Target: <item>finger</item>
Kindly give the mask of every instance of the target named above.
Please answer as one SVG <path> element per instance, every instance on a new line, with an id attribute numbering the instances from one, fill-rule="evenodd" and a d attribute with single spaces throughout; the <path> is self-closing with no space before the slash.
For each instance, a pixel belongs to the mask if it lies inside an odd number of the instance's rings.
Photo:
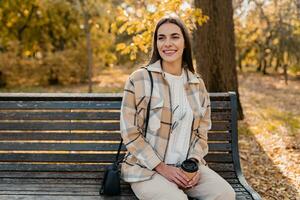
<path id="1" fill-rule="evenodd" d="M 176 177 L 179 182 L 180 180 L 180 182 L 184 188 L 187 187 L 188 183 L 188 181 L 186 181 L 182 176 L 181 178 L 180 174 L 177 174 Z"/>
<path id="2" fill-rule="evenodd" d="M 184 179 L 187 184 L 190 180 L 186 175 L 180 168 L 178 171 L 179 176 L 183 179 Z"/>
<path id="3" fill-rule="evenodd" d="M 199 174 L 198 172 L 189 182 L 188 184 L 193 186 L 197 184 L 199 180 L 200 175 Z"/>
<path id="4" fill-rule="evenodd" d="M 179 173 L 177 174 L 178 178 L 179 180 L 180 178 L 180 180 L 184 185 L 188 185 L 189 180 L 187 180 L 184 176 L 183 177 L 181 173 Z"/>
<path id="5" fill-rule="evenodd" d="M 183 188 L 187 187 L 183 184 L 183 182 L 182 184 L 180 180 L 175 177 L 174 176 L 173 182 L 174 182 L 179 186 Z"/>

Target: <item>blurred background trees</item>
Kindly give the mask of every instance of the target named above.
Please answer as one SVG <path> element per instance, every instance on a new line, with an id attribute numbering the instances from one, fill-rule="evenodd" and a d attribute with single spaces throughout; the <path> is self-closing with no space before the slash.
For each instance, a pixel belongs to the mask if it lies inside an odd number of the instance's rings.
<path id="1" fill-rule="evenodd" d="M 110 25 L 115 17 L 112 3 L 108 1 L 96 0 L 90 1 L 70 0 L 66 1 L 58 0 L 17 0 L 15 1 L 0 1 L 0 82 L 0 86 L 5 87 L 31 86 L 42 85 L 54 85 L 58 84 L 65 85 L 86 82 L 89 76 L 87 64 L 88 58 L 86 41 L 87 34 L 90 33 L 90 48 L 93 48 L 92 52 L 95 56 L 94 60 L 97 68 L 104 68 L 109 66 L 115 62 L 116 58 L 114 50 L 115 35 L 111 33 Z"/>
<path id="2" fill-rule="evenodd" d="M 277 72 L 281 70 L 284 73 L 287 80 L 287 71 L 289 70 L 294 73 L 299 73 L 300 69 L 300 16 L 299 1 L 295 0 L 273 0 L 271 1 L 255 0 L 242 1 L 235 1 L 235 9 L 236 11 L 235 20 L 237 63 L 240 70 L 250 67 L 254 68 L 259 72 L 266 74 L 273 71 Z"/>
<path id="3" fill-rule="evenodd" d="M 166 1 L 148 0 L 126 0 L 122 1 L 114 0 L 16 0 L 12 1 L 0 1 L 0 87 L 7 88 L 76 84 L 89 82 L 91 92 L 92 79 L 99 71 L 116 66 L 132 67 L 143 63 L 147 58 L 150 52 L 151 36 L 156 20 L 167 12 L 175 12 L 184 19 L 193 35 L 195 43 L 194 51 L 200 71 L 203 75 L 211 91 L 220 91 L 225 89 L 216 89 L 223 85 L 227 89 L 234 89 L 238 86 L 229 86 L 229 82 L 234 85 L 235 80 L 231 80 L 209 83 L 209 79 L 215 80 L 216 72 L 208 76 L 208 69 L 213 69 L 211 64 L 212 58 L 206 59 L 203 53 L 209 53 L 208 48 L 215 49 L 215 55 L 222 55 L 217 58 L 219 69 L 225 69 L 235 70 L 234 59 L 229 59 L 230 55 L 234 57 L 239 70 L 245 71 L 250 70 L 260 72 L 264 74 L 273 73 L 284 73 L 287 81 L 288 74 L 299 74 L 300 68 L 300 24 L 299 20 L 300 12 L 300 3 L 296 0 L 233 0 L 234 28 L 235 37 L 228 38 L 224 37 L 225 32 L 218 30 L 215 34 L 211 28 L 202 37 L 202 42 L 197 42 L 200 34 L 206 31 L 206 27 L 210 27 L 213 22 L 217 23 L 220 29 L 224 24 L 224 30 L 232 30 L 232 25 L 225 23 L 226 19 L 230 20 L 230 15 L 217 18 L 215 14 L 209 11 L 201 1 L 175 0 Z M 224 2 L 218 2 L 217 7 L 225 6 L 222 15 L 229 12 Z M 215 41 L 215 47 L 212 43 L 205 45 L 208 40 Z M 235 46 L 235 52 L 226 55 L 227 49 L 230 53 Z M 224 44 L 217 42 L 222 36 Z M 237 73 L 233 71 L 232 78 Z M 231 5 L 230 0 L 226 4 Z M 224 46 L 219 49 L 218 45 Z M 209 36 L 212 39 L 206 40 Z M 228 62 L 224 63 L 225 58 Z"/>

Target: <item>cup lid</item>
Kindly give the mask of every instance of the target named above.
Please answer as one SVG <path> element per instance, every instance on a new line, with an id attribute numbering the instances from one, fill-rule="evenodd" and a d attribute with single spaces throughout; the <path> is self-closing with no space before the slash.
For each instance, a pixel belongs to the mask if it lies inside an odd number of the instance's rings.
<path id="1" fill-rule="evenodd" d="M 194 161 L 190 159 L 186 159 L 188 160 L 183 161 L 181 165 L 181 167 L 184 171 L 192 173 L 193 172 L 197 171 L 198 169 L 198 164 Z"/>

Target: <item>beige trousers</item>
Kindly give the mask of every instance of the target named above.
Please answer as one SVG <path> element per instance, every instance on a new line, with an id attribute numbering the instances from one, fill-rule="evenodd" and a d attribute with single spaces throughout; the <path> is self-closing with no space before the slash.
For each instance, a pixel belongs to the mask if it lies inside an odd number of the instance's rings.
<path id="1" fill-rule="evenodd" d="M 137 197 L 142 200 L 188 200 L 188 196 L 201 200 L 235 200 L 235 193 L 233 189 L 230 184 L 215 172 L 208 167 L 203 165 L 201 165 L 199 169 L 200 173 L 200 179 L 198 185 L 192 188 L 186 190 L 182 190 L 174 183 L 169 181 L 158 173 L 155 174 L 150 180 L 132 183 L 131 182 L 131 187 Z"/>

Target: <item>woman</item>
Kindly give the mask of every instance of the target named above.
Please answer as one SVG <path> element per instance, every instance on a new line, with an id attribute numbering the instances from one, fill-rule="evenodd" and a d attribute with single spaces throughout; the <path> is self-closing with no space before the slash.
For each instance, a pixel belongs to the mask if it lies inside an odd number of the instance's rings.
<path id="1" fill-rule="evenodd" d="M 215 199 L 235 199 L 235 193 L 231 186 L 221 177 L 207 166 L 203 157 L 208 153 L 207 132 L 211 127 L 211 113 L 209 96 L 202 79 L 195 73 L 192 61 L 191 45 L 188 32 L 184 24 L 177 16 L 171 15 L 161 18 L 156 25 L 153 37 L 152 55 L 149 63 L 146 68 L 139 69 L 132 73 L 125 84 L 124 94 L 122 103 L 120 124 L 121 128 L 121 135 L 128 151 L 121 168 L 122 178 L 131 185 L 133 191 L 139 199 L 152 200 L 187 200 L 188 196 L 198 199 L 210 200 Z M 190 159 L 198 163 L 198 171 L 190 181 L 180 168 L 180 164 L 186 159 Z M 149 124 L 145 135 L 145 121 L 149 99 L 151 98 Z M 151 84 L 148 71 L 153 75 L 153 92 L 151 96 Z"/>

